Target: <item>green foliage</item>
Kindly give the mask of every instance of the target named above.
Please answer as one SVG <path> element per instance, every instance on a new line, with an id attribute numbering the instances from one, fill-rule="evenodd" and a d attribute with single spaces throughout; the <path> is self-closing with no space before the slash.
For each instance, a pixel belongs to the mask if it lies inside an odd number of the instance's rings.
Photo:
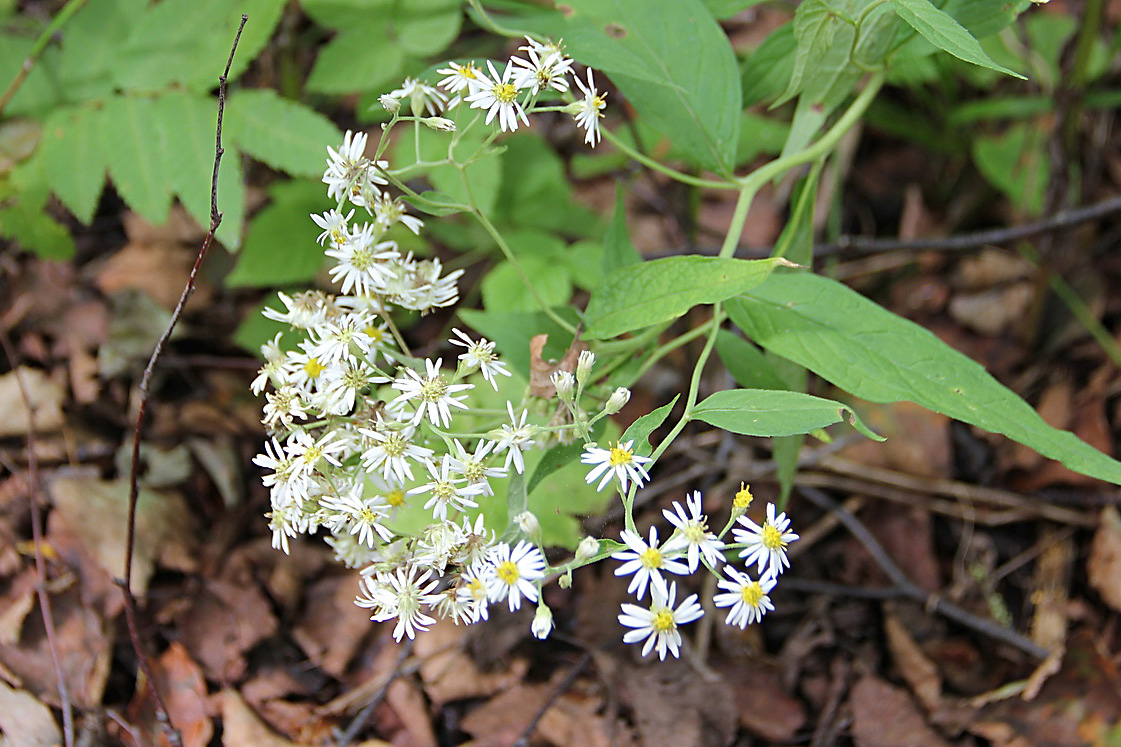
<path id="1" fill-rule="evenodd" d="M 624 200 L 625 190 L 623 184 L 619 182 L 616 189 L 615 210 L 604 240 L 604 249 L 601 268 L 603 277 L 608 277 L 615 271 L 628 266 L 640 263 L 642 259 L 634 247 L 629 237 L 626 220 L 626 213 Z"/>
<path id="2" fill-rule="evenodd" d="M 781 259 L 753 260 L 691 256 L 676 256 L 628 266 L 608 277 L 593 292 L 585 314 L 585 339 L 604 339 L 679 317 L 695 305 L 718 303 L 761 284 L 778 264 L 787 262 Z"/>
<path id="3" fill-rule="evenodd" d="M 1112 482 L 1121 482 L 1121 464 L 1079 440 L 1073 434 L 1050 427 L 1029 405 L 990 376 L 982 366 L 950 348 L 925 329 L 886 310 L 839 283 L 820 276 L 806 273 L 774 274 L 768 282 L 727 303 L 732 320 L 757 344 L 805 367 L 851 394 L 873 402 L 911 401 L 935 411 L 1016 440 L 1074 470 Z"/>
<path id="4" fill-rule="evenodd" d="M 652 451 L 649 441 L 649 436 L 659 427 L 663 424 L 677 402 L 680 395 L 675 395 L 670 402 L 638 418 L 622 435 L 621 440 L 626 441 L 635 441 L 633 446 L 634 452 L 640 455 L 649 455 Z"/>
<path id="5" fill-rule="evenodd" d="M 995 63 L 981 47 L 976 38 L 948 13 L 936 7 L 928 0 L 892 0 L 893 9 L 904 21 L 935 46 L 965 61 L 1019 78 L 1025 79 L 1022 75 Z"/>
<path id="6" fill-rule="evenodd" d="M 692 413 L 694 418 L 734 433 L 753 436 L 788 436 L 808 433 L 844 421 L 850 422 L 860 433 L 876 440 L 885 440 L 867 428 L 851 408 L 834 401 L 798 392 L 782 390 L 738 389 L 717 392 L 698 404 Z"/>
<path id="7" fill-rule="evenodd" d="M 314 278 L 324 262 L 323 248 L 315 243 L 316 227 L 307 216 L 312 213 L 320 213 L 327 207 L 322 183 L 307 181 L 276 182 L 268 191 L 272 202 L 259 213 L 250 226 L 236 265 L 226 280 L 227 285 L 233 287 L 272 287 L 306 282 Z"/>
<path id="8" fill-rule="evenodd" d="M 1045 191 L 1050 181 L 1051 173 L 1050 163 L 1046 151 L 1046 134 L 1037 127 L 1026 123 L 1018 123 L 1001 134 L 980 136 L 974 141 L 972 153 L 975 162 L 982 174 L 995 186 L 1008 196 L 1014 205 L 1029 214 L 1038 215 L 1042 210 Z"/>

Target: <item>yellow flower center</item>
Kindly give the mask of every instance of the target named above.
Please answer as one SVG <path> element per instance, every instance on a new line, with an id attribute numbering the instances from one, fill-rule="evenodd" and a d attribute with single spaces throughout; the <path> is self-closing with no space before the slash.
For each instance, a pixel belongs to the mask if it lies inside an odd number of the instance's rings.
<path id="1" fill-rule="evenodd" d="M 479 579 L 473 579 L 467 583 L 467 587 L 471 595 L 476 599 L 481 599 L 485 594 L 485 589 L 482 583 Z"/>
<path id="2" fill-rule="evenodd" d="M 497 83 L 493 89 L 493 95 L 498 102 L 504 105 L 513 103 L 517 94 L 517 88 L 511 83 Z"/>
<path id="3" fill-rule="evenodd" d="M 310 379 L 315 379 L 319 377 L 326 367 L 321 364 L 316 358 L 312 357 L 303 366 L 305 372 Z"/>
<path id="4" fill-rule="evenodd" d="M 447 384 L 438 376 L 427 380 L 421 386 L 419 394 L 420 398 L 426 402 L 437 402 L 443 398 L 447 391 Z"/>
<path id="5" fill-rule="evenodd" d="M 742 587 L 741 596 L 744 603 L 754 608 L 759 606 L 764 594 L 761 585 L 754 581 Z"/>
<path id="6" fill-rule="evenodd" d="M 660 632 L 666 632 L 675 629 L 676 625 L 673 614 L 669 609 L 663 609 L 654 614 L 651 624 L 655 631 Z"/>
<path id="7" fill-rule="evenodd" d="M 369 336 L 374 343 L 380 342 L 384 334 L 383 330 L 378 327 L 372 325 L 365 328 L 364 332 Z"/>
<path id="8" fill-rule="evenodd" d="M 363 507 L 359 513 L 359 517 L 363 522 L 368 524 L 376 522 L 377 516 L 373 510 L 369 507 Z"/>
<path id="9" fill-rule="evenodd" d="M 640 561 L 645 568 L 650 569 L 661 569 L 663 562 L 663 557 L 660 551 L 654 548 L 647 548 L 640 556 Z"/>
<path id="10" fill-rule="evenodd" d="M 476 71 L 473 65 L 469 64 L 459 68 L 458 72 L 462 77 L 473 80 L 477 79 Z"/>
<path id="11" fill-rule="evenodd" d="M 308 447 L 303 456 L 304 461 L 308 464 L 313 465 L 317 464 L 323 453 L 321 448 L 315 445 Z"/>
<path id="12" fill-rule="evenodd" d="M 389 492 L 385 497 L 388 504 L 393 507 L 398 507 L 404 505 L 405 501 L 405 494 L 404 490 L 399 488 Z"/>
<path id="13" fill-rule="evenodd" d="M 735 509 L 746 510 L 754 499 L 749 486 L 741 482 L 741 488 L 735 495 L 733 505 Z"/>
<path id="14" fill-rule="evenodd" d="M 611 448 L 609 460 L 610 466 L 615 467 L 632 463 L 633 451 L 621 447 L 621 444 Z"/>
<path id="15" fill-rule="evenodd" d="M 763 545 L 769 550 L 773 550 L 786 547 L 787 543 L 783 542 L 781 534 L 777 528 L 769 523 L 763 527 L 762 538 Z"/>
<path id="16" fill-rule="evenodd" d="M 509 586 L 513 586 L 521 577 L 516 564 L 509 560 L 500 563 L 496 570 L 496 573 L 499 579 Z"/>

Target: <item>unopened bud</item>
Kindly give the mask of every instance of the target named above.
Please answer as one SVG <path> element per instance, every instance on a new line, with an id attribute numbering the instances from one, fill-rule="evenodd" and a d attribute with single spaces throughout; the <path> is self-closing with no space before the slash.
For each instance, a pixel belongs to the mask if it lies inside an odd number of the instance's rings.
<path id="1" fill-rule="evenodd" d="M 588 378 L 595 361 L 595 355 L 591 351 L 585 350 L 580 353 L 577 364 L 575 378 L 580 384 L 584 384 Z"/>
<path id="2" fill-rule="evenodd" d="M 400 111 L 401 103 L 398 99 L 388 94 L 383 94 L 379 96 L 379 102 L 385 110 L 391 114 L 396 114 Z"/>
<path id="3" fill-rule="evenodd" d="M 630 390 L 624 387 L 619 387 L 612 394 L 605 404 L 604 408 L 608 415 L 618 413 L 629 400 L 631 395 Z"/>
<path id="4" fill-rule="evenodd" d="M 543 603 L 539 603 L 531 627 L 532 634 L 538 639 L 543 640 L 547 638 L 553 628 L 553 616 L 549 607 Z"/>
<path id="5" fill-rule="evenodd" d="M 425 125 L 434 130 L 448 132 L 452 132 L 456 131 L 456 123 L 448 118 L 433 116 L 422 120 Z"/>
<path id="6" fill-rule="evenodd" d="M 576 560 L 581 561 L 589 560 L 594 557 L 599 553 L 599 542 L 594 538 L 590 536 L 585 536 L 579 543 L 576 550 L 575 555 Z"/>
<path id="7" fill-rule="evenodd" d="M 564 370 L 557 370 L 552 374 L 550 379 L 557 392 L 558 397 L 566 403 L 571 402 L 575 385 L 575 379 L 572 373 Z"/>
<path id="8" fill-rule="evenodd" d="M 733 502 L 733 509 L 742 513 L 748 510 L 753 500 L 753 496 L 748 485 L 741 481 L 741 489 L 735 494 Z"/>
<path id="9" fill-rule="evenodd" d="M 538 536 L 540 532 L 540 525 L 538 520 L 532 512 L 528 511 L 524 511 L 515 517 L 515 522 L 522 531 L 529 537 L 534 538 Z"/>

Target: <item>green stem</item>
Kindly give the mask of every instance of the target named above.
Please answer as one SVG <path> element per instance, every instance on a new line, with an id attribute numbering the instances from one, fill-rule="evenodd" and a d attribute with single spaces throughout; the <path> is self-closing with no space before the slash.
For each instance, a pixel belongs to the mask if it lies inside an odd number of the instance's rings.
<path id="1" fill-rule="evenodd" d="M 636 150 L 608 129 L 602 127 L 601 132 L 604 139 L 610 142 L 617 148 L 634 160 L 677 181 L 694 186 L 717 189 L 736 189 L 736 184 L 732 181 L 715 181 L 692 176 L 665 165 Z"/>
<path id="2" fill-rule="evenodd" d="M 714 326 L 719 327 L 727 315 L 717 308 L 717 312 L 709 322 L 699 325 L 655 349 L 650 356 L 640 367 L 632 380 L 637 381 L 659 360 L 669 353 L 710 331 L 710 327 Z"/>
<path id="3" fill-rule="evenodd" d="M 16 74 L 0 98 L 0 115 L 9 103 L 20 88 L 36 62 L 56 32 L 72 18 L 85 4 L 87 0 L 70 0 L 63 8 L 50 22 L 37 38 Z"/>

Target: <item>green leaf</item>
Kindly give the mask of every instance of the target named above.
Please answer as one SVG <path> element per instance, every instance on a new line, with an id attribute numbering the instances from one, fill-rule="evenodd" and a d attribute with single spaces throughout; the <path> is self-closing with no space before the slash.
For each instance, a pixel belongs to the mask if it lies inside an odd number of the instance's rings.
<path id="1" fill-rule="evenodd" d="M 809 273 L 774 275 L 767 283 L 726 304 L 732 319 L 755 343 L 803 366 L 854 395 L 873 402 L 909 401 L 993 432 L 1003 434 L 1083 474 L 1121 484 L 1121 464 L 1084 443 L 1072 434 L 1049 426 L 1030 405 L 992 378 L 982 366 L 944 344 L 929 331 L 888 311 L 837 282 Z"/>
<path id="2" fill-rule="evenodd" d="M 493 215 L 502 180 L 502 169 L 505 158 L 501 151 L 491 151 L 479 156 L 465 167 L 465 175 L 470 184 L 477 207 L 487 215 Z M 463 161 L 478 153 L 487 139 L 485 128 L 466 129 L 477 113 L 464 106 L 460 106 L 449 115 L 461 130 L 455 151 L 456 158 Z M 449 196 L 461 205 L 470 205 L 463 175 L 456 166 L 449 164 L 428 168 L 426 173 L 435 190 Z M 418 139 L 421 158 L 428 161 L 439 161 L 447 158 L 450 138 L 449 133 L 434 131 L 421 125 Z M 398 162 L 407 159 L 411 163 L 415 154 L 412 133 L 407 137 L 401 137 L 393 148 Z"/>
<path id="3" fill-rule="evenodd" d="M 753 345 L 730 331 L 719 330 L 715 344 L 716 352 L 732 377 L 739 386 L 746 389 L 785 389 L 789 388 L 762 353 Z"/>
<path id="4" fill-rule="evenodd" d="M 88 225 L 92 219 L 105 181 L 108 160 L 100 138 L 100 110 L 86 107 L 56 109 L 44 123 L 41 144 L 45 175 L 51 189 L 71 212 L 84 224 Z"/>
<path id="5" fill-rule="evenodd" d="M 48 48 L 39 63 L 33 66 L 21 86 L 16 92 L 3 112 L 4 116 L 11 116 L 30 113 L 42 113 L 59 104 L 62 97 L 59 82 L 47 72 L 50 68 L 48 63 L 54 50 Z M 7 87 L 17 74 L 30 53 L 34 44 L 34 39 L 8 34 L 0 33 L 0 82 L 0 86 Z"/>
<path id="6" fill-rule="evenodd" d="M 738 166 L 744 165 L 761 155 L 776 155 L 780 153 L 789 134 L 789 124 L 771 118 L 745 111 L 743 116 L 740 133 L 740 141 L 735 160 Z"/>
<path id="7" fill-rule="evenodd" d="M 570 0 L 565 3 L 564 25 L 559 31 L 573 57 L 598 71 L 606 73 L 643 118 L 650 120 L 699 165 L 728 174 L 733 167 L 741 107 L 739 75 L 734 53 L 727 37 L 700 0 L 676 0 L 659 4 L 655 13 L 647 0 Z"/>
<path id="8" fill-rule="evenodd" d="M 23 201 L 18 201 L 0 209 L 0 236 L 15 243 L 24 250 L 34 254 L 42 259 L 53 260 L 68 260 L 75 254 L 75 244 L 68 230 L 54 220 L 39 206 Z"/>
<path id="9" fill-rule="evenodd" d="M 581 440 L 566 444 L 558 444 L 545 451 L 533 472 L 532 476 L 528 482 L 527 493 L 531 496 L 539 484 L 546 478 L 566 466 L 576 461 L 584 451 L 585 445 Z M 598 422 L 593 428 L 591 434 L 593 441 L 599 440 L 602 436 L 608 421 L 605 419 Z"/>
<path id="10" fill-rule="evenodd" d="M 507 508 L 508 524 L 502 536 L 503 541 L 511 541 L 521 534 L 516 518 L 528 509 L 528 498 L 525 474 L 512 470 L 508 480 L 506 502 Z"/>
<path id="11" fill-rule="evenodd" d="M 654 260 L 622 268 L 607 278 L 592 294 L 585 315 L 584 339 L 606 339 L 637 329 L 678 318 L 695 305 L 717 303 L 739 294 L 762 283 L 778 264 L 791 265 L 784 259 L 748 260 L 694 256 L 678 256 Z"/>
<path id="12" fill-rule="evenodd" d="M 929 0 L 892 0 L 892 4 L 897 14 L 924 38 L 937 47 L 964 61 L 1026 80 L 1023 76 L 994 62 L 982 48 L 976 38 L 949 14 L 933 5 Z"/>
<path id="13" fill-rule="evenodd" d="M 402 75 L 405 57 L 400 47 L 385 40 L 385 31 L 383 25 L 367 25 L 341 30 L 319 53 L 307 83 L 308 90 L 321 93 L 349 93 L 368 90 L 385 89 Z"/>
<path id="14" fill-rule="evenodd" d="M 463 211 L 465 207 L 458 199 L 445 193 L 432 190 L 428 190 L 420 193 L 421 201 L 407 195 L 403 196 L 403 200 L 415 206 L 418 210 L 430 215 L 439 216 L 451 215 Z"/>
<path id="15" fill-rule="evenodd" d="M 880 441 L 885 440 L 869 430 L 849 407 L 838 402 L 798 392 L 778 390 L 738 389 L 717 392 L 698 404 L 692 413 L 694 418 L 737 434 L 755 436 L 788 436 L 807 433 L 844 421 L 851 423 L 855 429 L 867 437 Z"/>
<path id="16" fill-rule="evenodd" d="M 813 260 L 814 214 L 818 189 L 818 182 L 824 163 L 823 159 L 815 162 L 809 174 L 798 183 L 791 201 L 792 206 L 790 218 L 779 237 L 772 253 L 773 257 L 784 257 L 795 263 L 810 266 Z"/>
<path id="17" fill-rule="evenodd" d="M 744 62 L 742 77 L 742 97 L 744 106 L 750 106 L 765 100 L 777 98 L 786 89 L 794 70 L 798 44 L 794 34 L 794 24 L 789 22 L 774 30 Z"/>
<path id="18" fill-rule="evenodd" d="M 276 182 L 269 190 L 272 201 L 270 205 L 259 212 L 250 224 L 237 263 L 225 282 L 228 287 L 264 287 L 311 282 L 324 262 L 323 248 L 315 242 L 318 229 L 309 217 L 311 213 L 323 212 L 326 201 L 321 184 L 308 181 Z"/>
<path id="19" fill-rule="evenodd" d="M 402 3 L 398 10 L 397 40 L 403 50 L 410 55 L 422 57 L 439 53 L 455 40 L 461 28 L 462 16 L 457 3 L 452 3 L 450 11 L 434 13 L 410 3 Z"/>
<path id="20" fill-rule="evenodd" d="M 620 438 L 621 441 L 635 440 L 634 453 L 647 457 L 652 451 L 649 437 L 656 429 L 662 425 L 679 399 L 679 393 L 668 403 L 640 417 L 631 424 Z"/>
<path id="21" fill-rule="evenodd" d="M 604 250 L 602 258 L 602 272 L 604 277 L 608 277 L 618 269 L 643 262 L 642 258 L 635 249 L 629 238 L 626 220 L 626 212 L 624 200 L 625 190 L 623 183 L 619 182 L 616 189 L 616 199 L 615 210 L 604 240 Z"/>
<path id="22" fill-rule="evenodd" d="M 505 150 L 500 159 L 485 159 L 501 161 L 500 186 L 492 202 L 494 222 L 506 222 L 523 227 L 551 230 L 566 236 L 582 237 L 599 236 L 599 215 L 572 201 L 570 182 L 563 162 L 557 154 L 541 137 L 530 134 L 516 134 L 504 140 Z M 464 150 L 467 155 L 474 151 Z"/>
<path id="23" fill-rule="evenodd" d="M 1037 216 L 1042 211 L 1046 188 L 1050 181 L 1051 169 L 1046 147 L 1047 136 L 1039 127 L 1026 123 L 1018 123 L 999 135 L 978 136 L 973 143 L 973 159 L 986 179 L 1008 196 L 1015 206 Z"/>
<path id="24" fill-rule="evenodd" d="M 78 101 L 107 96 L 120 84 L 115 75 L 116 62 L 134 27 L 146 11 L 147 0 L 100 0 L 96 2 L 88 2 L 68 22 L 61 37 L 61 51 L 58 74 L 68 99 Z"/>
<path id="25" fill-rule="evenodd" d="M 538 301 L 526 286 L 522 276 L 510 262 L 502 261 L 486 274 L 481 284 L 484 305 L 488 311 L 514 311 L 531 312 L 540 308 Z M 551 259 L 531 255 L 520 257 L 519 263 L 539 296 L 547 306 L 560 306 L 567 303 L 572 293 L 571 277 L 567 269 Z"/>
<path id="26" fill-rule="evenodd" d="M 109 173 L 119 194 L 134 210 L 151 223 L 158 225 L 166 221 L 170 205 L 172 177 L 166 164 L 163 128 L 152 99 L 132 96 L 116 96 L 106 100 L 100 119 L 100 141 L 108 162 Z"/>
<path id="27" fill-rule="evenodd" d="M 228 100 L 226 112 L 229 139 L 241 150 L 271 167 L 296 176 L 317 177 L 323 173 L 327 146 L 341 142 L 342 134 L 326 117 L 296 102 L 280 97 L 276 92 L 266 89 L 240 90 Z"/>
<path id="28" fill-rule="evenodd" d="M 808 77 L 816 77 L 821 59 L 834 46 L 833 42 L 838 33 L 847 26 L 836 15 L 832 7 L 824 0 L 807 0 L 798 6 L 793 24 L 793 32 L 797 45 L 790 79 L 785 92 L 772 104 L 772 109 L 794 98 L 803 88 L 804 80 Z"/>

